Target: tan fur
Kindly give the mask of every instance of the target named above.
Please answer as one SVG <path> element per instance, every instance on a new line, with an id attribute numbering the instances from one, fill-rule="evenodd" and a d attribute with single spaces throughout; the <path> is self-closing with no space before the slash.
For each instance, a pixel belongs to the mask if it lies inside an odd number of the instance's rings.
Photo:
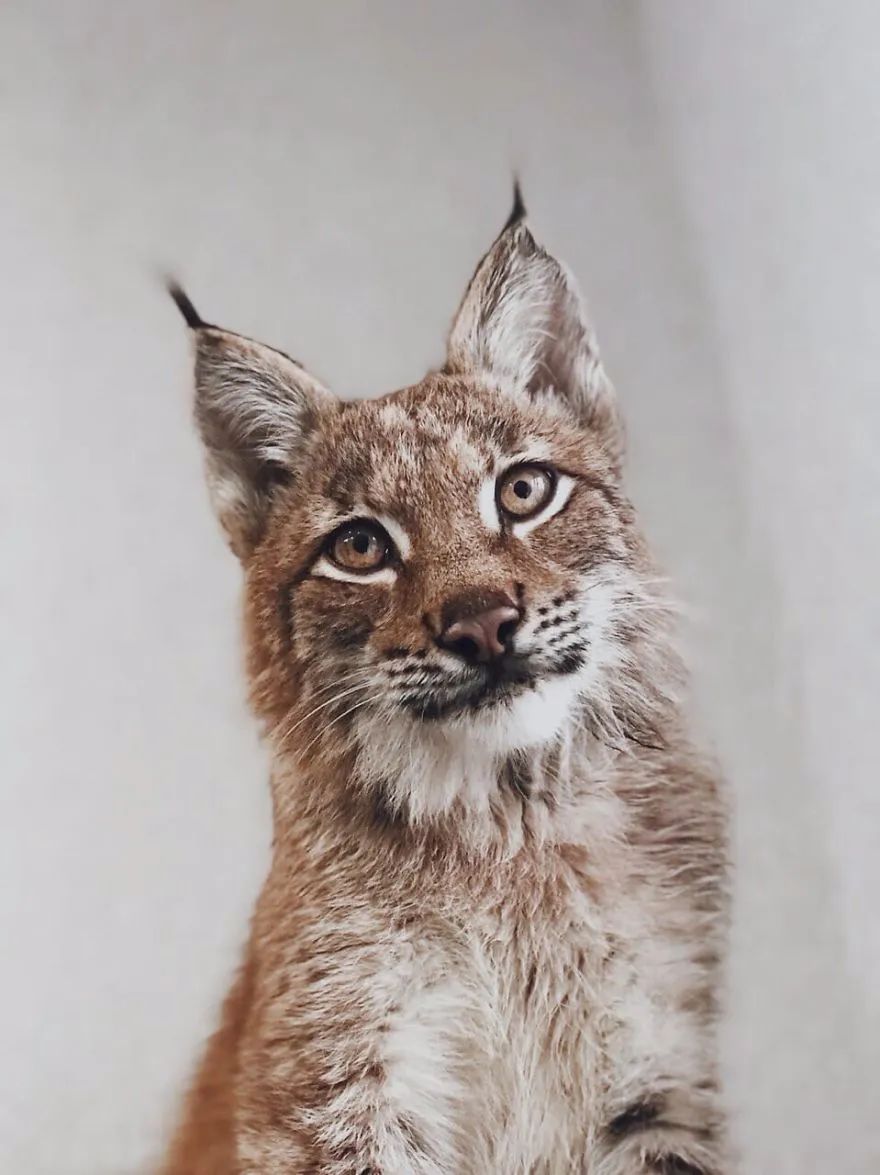
<path id="1" fill-rule="evenodd" d="M 716 1175 L 727 1171 L 715 1065 L 714 1025 L 718 960 L 723 940 L 723 817 L 716 781 L 689 743 L 679 703 L 680 670 L 669 645 L 669 612 L 620 483 L 621 434 L 614 398 L 570 280 L 516 216 L 481 263 L 452 331 L 449 366 L 413 387 L 372 402 L 337 402 L 289 359 L 192 318 L 197 344 L 197 406 L 218 513 L 243 564 L 251 698 L 273 749 L 274 859 L 255 912 L 246 961 L 201 1065 L 163 1169 L 164 1175 L 278 1175 L 294 1172 L 462 1175 L 545 1173 Z M 515 597 L 522 613 L 514 648 L 528 662 L 528 682 L 498 700 L 468 693 L 471 677 L 436 645 L 445 606 L 469 592 Z M 541 460 L 567 480 L 565 504 L 531 529 L 494 523 L 491 479 L 523 459 Z M 347 582 L 321 572 L 325 537 L 346 517 L 384 518 L 402 553 L 375 581 Z"/>

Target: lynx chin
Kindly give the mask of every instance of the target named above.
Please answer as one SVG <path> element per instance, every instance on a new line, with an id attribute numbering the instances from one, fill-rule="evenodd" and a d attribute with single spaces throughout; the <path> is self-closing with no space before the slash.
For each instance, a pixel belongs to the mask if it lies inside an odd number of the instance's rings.
<path id="1" fill-rule="evenodd" d="M 256 907 L 244 960 L 187 1097 L 162 1170 L 165 1175 L 639 1175 L 729 1175 L 718 1087 L 714 1022 L 725 931 L 725 821 L 718 780 L 690 742 L 681 699 L 682 672 L 671 646 L 670 610 L 620 480 L 624 441 L 617 403 L 571 275 L 533 237 L 517 190 L 513 213 L 472 277 L 450 330 L 446 363 L 419 383 L 371 401 L 339 400 L 297 362 L 274 349 L 202 321 L 179 287 L 170 288 L 195 342 L 195 405 L 213 506 L 244 572 L 247 660 L 252 702 L 273 754 L 274 856 Z"/>

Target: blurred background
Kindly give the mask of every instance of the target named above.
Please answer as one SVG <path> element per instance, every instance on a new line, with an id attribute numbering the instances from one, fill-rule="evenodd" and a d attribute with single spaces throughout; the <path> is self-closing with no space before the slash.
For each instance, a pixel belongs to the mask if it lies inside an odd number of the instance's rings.
<path id="1" fill-rule="evenodd" d="M 132 1175 L 149 1169 L 236 961 L 267 859 L 270 831 L 265 759 L 245 707 L 238 632 L 239 572 L 209 512 L 190 415 L 188 339 L 157 275 L 172 268 L 206 317 L 292 351 L 343 395 L 369 395 L 414 381 L 441 357 L 445 329 L 474 264 L 509 212 L 511 169 L 520 171 L 535 231 L 574 268 L 587 294 L 631 428 L 630 484 L 654 543 L 686 602 L 700 722 L 730 776 L 735 802 L 735 913 L 723 1051 L 734 1127 L 747 1175 L 863 1175 L 880 1170 L 880 818 L 878 814 L 880 391 L 876 318 L 880 309 L 880 12 L 870 0 L 752 3 L 697 0 L 520 3 L 172 2 L 6 0 L 0 13 L 0 431 L 0 789 L 0 1171 L 14 1175 Z"/>

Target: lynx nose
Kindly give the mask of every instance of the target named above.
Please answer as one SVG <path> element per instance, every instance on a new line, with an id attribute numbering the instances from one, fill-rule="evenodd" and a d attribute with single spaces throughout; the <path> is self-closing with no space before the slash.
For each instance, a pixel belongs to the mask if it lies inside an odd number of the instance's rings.
<path id="1" fill-rule="evenodd" d="M 505 654 L 521 617 L 520 611 L 505 593 L 476 593 L 463 596 L 448 602 L 443 609 L 443 627 L 437 642 L 443 648 L 470 663 L 487 663 Z"/>

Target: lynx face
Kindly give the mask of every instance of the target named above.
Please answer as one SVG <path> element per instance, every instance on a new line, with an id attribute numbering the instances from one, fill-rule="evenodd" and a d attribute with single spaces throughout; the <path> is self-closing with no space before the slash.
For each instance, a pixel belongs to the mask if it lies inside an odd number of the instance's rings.
<path id="1" fill-rule="evenodd" d="M 180 290 L 172 290 L 196 337 L 197 418 L 207 447 L 209 481 L 220 520 L 245 567 L 248 636 L 254 701 L 281 752 L 307 764 L 313 758 L 358 753 L 361 775 L 386 780 L 404 769 L 428 775 L 425 756 L 497 763 L 500 756 L 550 744 L 573 718 L 618 724 L 629 706 L 630 676 L 651 605 L 641 544 L 619 486 L 621 435 L 614 398 L 570 278 L 532 238 L 518 207 L 473 277 L 451 331 L 447 367 L 416 385 L 374 401 L 344 402 L 335 398 L 293 361 L 276 351 L 202 323 Z M 411 779 L 405 790 L 409 810 L 421 807 Z"/>
<path id="2" fill-rule="evenodd" d="M 391 719 L 477 731 L 513 747 L 553 738 L 579 691 L 600 677 L 609 655 L 619 595 L 627 579 L 625 530 L 613 474 L 599 447 L 552 402 L 517 404 L 497 388 L 461 377 L 438 376 L 380 401 L 346 405 L 322 422 L 305 452 L 295 486 L 279 494 L 264 538 L 252 559 L 273 591 L 287 596 L 289 662 L 301 684 L 316 688 L 339 686 L 361 727 L 370 722 L 387 731 Z"/>

